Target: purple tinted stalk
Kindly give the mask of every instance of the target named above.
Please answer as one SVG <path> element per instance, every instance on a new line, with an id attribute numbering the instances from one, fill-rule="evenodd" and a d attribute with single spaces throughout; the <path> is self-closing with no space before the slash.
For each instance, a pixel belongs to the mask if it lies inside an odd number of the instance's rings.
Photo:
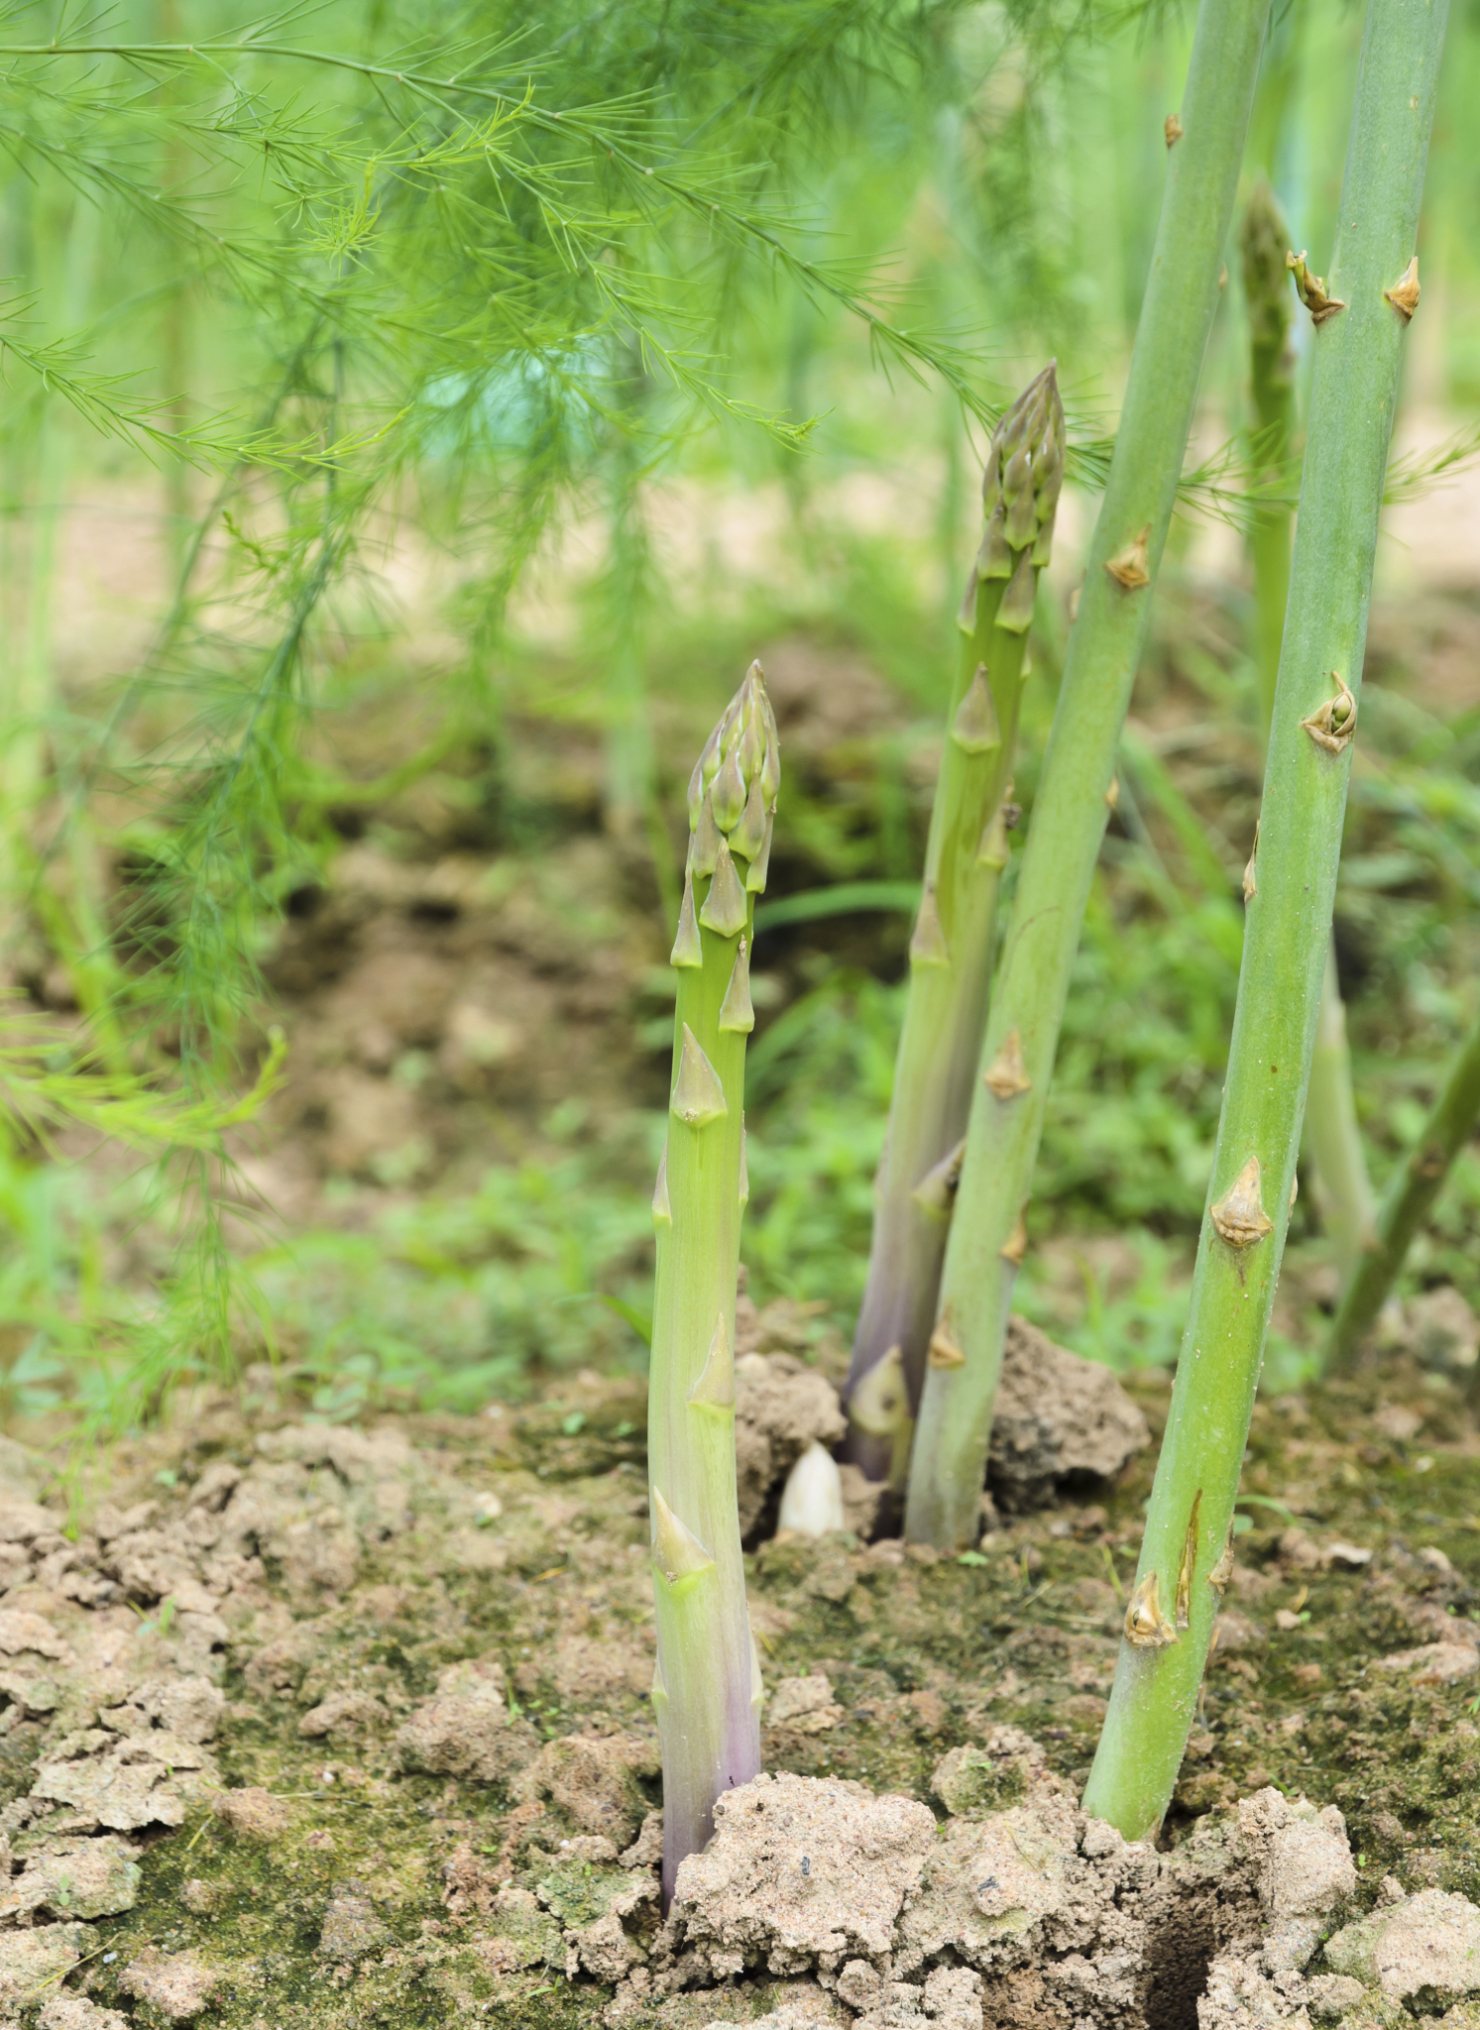
<path id="1" fill-rule="evenodd" d="M 1037 578 L 1048 559 L 1064 461 L 1064 421 L 1052 363 L 1003 415 L 989 450 L 983 481 L 985 530 L 958 615 L 960 647 L 927 849 L 923 900 L 910 947 L 910 986 L 897 1060 L 886 1148 L 876 1185 L 876 1210 L 866 1292 L 855 1336 L 848 1385 L 851 1454 L 877 1479 L 903 1467 L 912 1412 L 919 1399 L 954 1194 L 954 1152 L 964 1135 L 987 1008 L 998 895 L 1008 850 L 1005 816 Z"/>

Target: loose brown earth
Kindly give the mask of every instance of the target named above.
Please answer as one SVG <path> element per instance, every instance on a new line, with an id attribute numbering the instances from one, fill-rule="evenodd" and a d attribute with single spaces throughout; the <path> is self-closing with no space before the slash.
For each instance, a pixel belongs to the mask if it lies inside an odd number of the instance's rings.
<path id="1" fill-rule="evenodd" d="M 658 1804 L 640 1385 L 586 1374 L 534 1404 L 464 1420 L 386 1419 L 363 1431 L 310 1423 L 257 1372 L 243 1395 L 198 1404 L 185 1426 L 119 1453 L 71 1513 L 34 1456 L 5 1454 L 0 1753 L 13 1872 L 0 1935 L 0 2004 L 27 2022 L 43 1998 L 80 1993 L 143 2024 L 191 2018 L 238 2027 L 597 2023 L 626 1977 L 621 2020 L 694 2025 L 764 2013 L 776 1977 L 762 1958 L 716 1993 L 642 1994 L 657 1929 L 652 1811 Z M 1381 1377 L 1260 1406 L 1244 1486 L 1269 1501 L 1246 1534 L 1167 1842 L 1180 1844 L 1237 1798 L 1271 1784 L 1346 1814 L 1363 1906 L 1383 1883 L 1480 1895 L 1474 1824 L 1480 1781 L 1480 1643 L 1474 1420 L 1453 1385 L 1399 1364 Z M 945 1815 L 1009 1806 L 1047 1776 L 1071 1806 L 1102 1717 L 1154 1454 L 1149 1448 L 1091 1498 L 1005 1521 L 966 1563 L 852 1537 L 764 1542 L 747 1563 L 768 1691 L 767 1769 L 862 1783 Z M 796 1314 L 783 1309 L 754 1328 L 759 1346 L 796 1347 Z M 45 2030 L 108 2029 L 51 2001 Z M 1153 1429 L 1165 1411 L 1163 1385 L 1130 1385 Z"/>

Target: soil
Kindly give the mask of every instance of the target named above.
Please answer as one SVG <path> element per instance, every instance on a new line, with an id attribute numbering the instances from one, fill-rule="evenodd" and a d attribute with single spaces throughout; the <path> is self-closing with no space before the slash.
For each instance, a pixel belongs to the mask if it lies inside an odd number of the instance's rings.
<path id="1" fill-rule="evenodd" d="M 224 2026 L 702 2024 L 776 2013 L 785 2022 L 966 2023 L 1007 1973 L 981 1949 L 926 1940 L 918 1922 L 857 1892 L 854 1939 L 779 1955 L 712 1926 L 706 1960 L 660 1919 L 656 1889 L 658 1764 L 647 1694 L 652 1664 L 641 1384 L 585 1372 L 538 1400 L 465 1419 L 385 1418 L 363 1429 L 314 1423 L 258 1369 L 237 1394 L 198 1401 L 172 1430 L 120 1450 L 68 1498 L 42 1459 L 11 1446 L 3 1454 L 0 1771 L 12 1871 L 0 1928 L 0 2009 L 55 2030 L 111 2030 L 106 2016 L 62 2011 L 77 1996 L 139 2024 L 201 2019 Z M 1455 1383 L 1399 1358 L 1372 1377 L 1259 1406 L 1245 1483 L 1251 1509 L 1183 1780 L 1157 1854 L 1096 1890 L 1107 1912 L 1205 1878 L 1208 1843 L 1233 1853 L 1240 1800 L 1269 1787 L 1345 1815 L 1356 1886 L 1315 1927 L 1347 1941 L 1315 1956 L 1311 1994 L 1203 1953 L 1196 1973 L 1222 2023 L 1304 2012 L 1384 2021 L 1407 1926 L 1462 1951 L 1478 1896 L 1480 1519 L 1474 1511 L 1476 1424 Z M 957 1840 L 1026 1839 L 1024 1810 L 1081 1872 L 1109 1866 L 1073 1810 L 1103 1713 L 1156 1448 L 1148 1445 L 1108 1480 L 1037 1510 L 1005 1513 L 964 1561 L 853 1535 L 763 1540 L 746 1561 L 768 1695 L 765 1767 L 885 1812 L 907 1876 Z M 750 1321 L 750 1355 L 817 1393 L 826 1376 L 798 1353 L 794 1306 Z M 1061 1937 L 1047 1990 L 989 2018 L 1067 2027 Z M 1257 1870 L 1233 1862 L 1217 1908 L 1253 1911 Z M 1151 2021 L 1127 1971 L 1117 2014 L 1096 2000 L 1085 2022 Z M 1166 1386 L 1156 1377 L 1127 1387 L 1153 1433 L 1165 1416 Z M 1408 2013 L 1442 2013 L 1457 1995 L 1432 1987 L 1400 1997 Z M 1349 1925 L 1397 1911 L 1390 1949 Z M 1028 1929 L 1055 1937 L 1045 1904 Z"/>

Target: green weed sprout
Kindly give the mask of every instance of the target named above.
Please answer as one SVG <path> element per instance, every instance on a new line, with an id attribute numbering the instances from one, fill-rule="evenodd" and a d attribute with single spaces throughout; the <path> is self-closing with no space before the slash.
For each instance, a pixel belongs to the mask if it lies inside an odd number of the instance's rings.
<path id="1" fill-rule="evenodd" d="M 1348 1279 L 1374 1236 L 1376 1208 L 1356 1116 L 1346 1022 L 1333 948 L 1328 954 L 1306 1109 L 1303 1147 L 1309 1181 L 1323 1228 L 1333 1242 L 1342 1279 Z M 1244 291 L 1250 329 L 1250 379 L 1256 422 L 1261 484 L 1279 489 L 1288 466 L 1294 431 L 1294 355 L 1290 337 L 1295 305 L 1286 259 L 1290 239 L 1281 210 L 1266 181 L 1260 180 L 1246 206 L 1241 236 Z M 1251 533 L 1255 578 L 1257 663 L 1264 730 L 1267 738 L 1272 716 L 1289 585 L 1293 514 L 1286 500 L 1272 497 L 1255 505 Z"/>
<path id="2" fill-rule="evenodd" d="M 976 1539 L 993 1407 L 1013 1280 L 1026 1247 L 1024 1215 L 1077 941 L 1114 789 L 1116 749 L 1149 619 L 1150 597 L 1177 491 L 1201 361 L 1220 292 L 1220 275 L 1268 10 L 1268 0 L 1201 0 L 1184 100 L 1177 128 L 1168 128 L 1168 179 L 1119 430 L 1068 655 L 983 1051 L 983 1077 L 975 1085 L 958 1196 L 945 1256 L 936 1334 L 927 1370 L 908 1488 L 906 1536 L 944 1549 L 968 1546 Z"/>
<path id="3" fill-rule="evenodd" d="M 712 1832 L 714 1800 L 759 1772 L 759 1674 L 747 1614 L 736 1492 L 734 1331 L 740 1224 L 747 1191 L 743 1103 L 746 1038 L 755 1024 L 748 981 L 755 895 L 765 889 L 780 768 L 776 728 L 759 663 L 753 665 L 703 749 L 689 786 L 690 847 L 672 964 L 679 973 L 668 1133 L 653 1200 L 657 1258 L 649 1391 L 649 1473 L 658 1656 L 653 1692 L 661 1739 L 664 1795 L 663 1894 L 667 1902 L 682 1858 L 703 1847 Z"/>
<path id="4" fill-rule="evenodd" d="M 1265 778 L 1260 834 L 1251 864 L 1244 952 L 1219 1135 L 1169 1421 L 1159 1461 L 1111 1701 L 1083 1806 L 1134 1840 L 1153 1832 L 1169 1804 L 1199 1694 L 1215 1616 L 1230 1573 L 1233 1509 L 1295 1182 L 1297 1145 L 1321 998 L 1360 688 L 1373 563 L 1405 328 L 1419 300 L 1414 245 L 1447 5 L 1369 0 L 1330 284 L 1292 267 L 1317 325 L 1312 400 L 1287 616 Z"/>
<path id="5" fill-rule="evenodd" d="M 1048 561 L 1064 463 L 1064 419 L 1052 363 L 1005 413 L 990 446 L 983 479 L 985 531 L 959 610 L 960 651 L 929 835 L 922 900 L 910 947 L 910 984 L 896 1068 L 885 1154 L 880 1169 L 868 1279 L 854 1343 L 848 1386 L 854 1455 L 879 1479 L 904 1460 L 911 1408 L 919 1399 L 959 1161 L 986 1014 L 998 893 L 1007 856 L 1006 805 L 1038 574 Z"/>
<path id="6" fill-rule="evenodd" d="M 1395 1174 L 1378 1212 L 1374 1241 L 1358 1260 L 1341 1297 L 1328 1340 L 1327 1360 L 1336 1367 L 1350 1362 L 1390 1292 L 1413 1237 L 1438 1194 L 1457 1154 L 1471 1135 L 1480 1112 L 1480 1025 L 1478 1021 L 1454 1057 L 1440 1092 L 1410 1152 Z"/>

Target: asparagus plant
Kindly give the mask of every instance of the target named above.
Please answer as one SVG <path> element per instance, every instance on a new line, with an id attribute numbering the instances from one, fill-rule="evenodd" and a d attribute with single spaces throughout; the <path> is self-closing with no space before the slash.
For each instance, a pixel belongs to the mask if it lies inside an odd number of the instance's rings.
<path id="1" fill-rule="evenodd" d="M 1168 125 L 1168 179 L 1114 454 L 1068 653 L 1045 764 L 974 1092 L 910 1472 L 905 1535 L 943 1549 L 971 1543 L 977 1534 L 991 1420 L 1013 1278 L 1026 1246 L 1023 1216 L 1080 926 L 1113 794 L 1116 747 L 1149 619 L 1150 595 L 1172 513 L 1202 357 L 1214 314 L 1269 0 L 1201 0 L 1184 102 L 1175 130 Z"/>
<path id="2" fill-rule="evenodd" d="M 1357 1351 L 1392 1288 L 1414 1234 L 1442 1186 L 1455 1157 L 1473 1131 L 1480 1112 L 1480 1025 L 1478 1021 L 1452 1063 L 1442 1088 L 1412 1150 L 1396 1172 L 1378 1213 L 1373 1245 L 1363 1253 L 1343 1291 L 1328 1342 L 1328 1360 L 1337 1366 L 1348 1362 Z"/>
<path id="3" fill-rule="evenodd" d="M 747 1195 L 743 1102 L 746 1040 L 754 1021 L 748 981 L 755 896 L 765 889 L 780 768 L 776 729 L 760 666 L 754 663 L 704 747 L 689 786 L 690 843 L 672 964 L 679 975 L 669 1121 L 653 1201 L 657 1254 L 649 1401 L 650 1503 L 658 1649 L 654 1694 L 661 1742 L 664 1791 L 663 1893 L 669 1899 L 679 1863 L 711 1836 L 715 1798 L 759 1772 L 759 1676 L 747 1615 L 736 1493 L 733 1349 L 740 1220 Z"/>
<path id="4" fill-rule="evenodd" d="M 1241 979 L 1211 1185 L 1167 1430 L 1159 1460 L 1111 1703 L 1084 1800 L 1085 1809 L 1137 1839 L 1158 1826 L 1170 1798 L 1198 1697 L 1214 1619 L 1230 1570 L 1233 1508 L 1295 1181 L 1296 1156 L 1321 996 L 1361 680 L 1372 567 L 1405 327 L 1418 301 L 1414 243 L 1447 0 L 1369 0 L 1330 283 L 1308 276 L 1302 295 L 1317 321 L 1312 399 L 1287 615 L 1268 753 L 1259 837 L 1252 862 Z"/>
<path id="5" fill-rule="evenodd" d="M 1007 849 L 1005 815 L 1037 577 L 1049 558 L 1054 517 L 1063 473 L 1065 423 L 1051 363 L 1005 413 L 992 439 L 982 483 L 985 532 L 957 616 L 960 646 L 927 849 L 923 896 L 910 947 L 910 984 L 897 1062 L 886 1149 L 878 1177 L 871 1257 L 848 1382 L 854 1456 L 878 1478 L 902 1458 L 910 1408 L 918 1401 L 951 1208 L 955 1151 L 964 1133 L 986 1011 L 997 900 Z"/>
<path id="6" fill-rule="evenodd" d="M 1376 1209 L 1356 1116 L 1346 1022 L 1333 948 L 1328 954 L 1305 1117 L 1304 1151 L 1309 1179 L 1323 1228 L 1333 1241 L 1342 1278 L 1348 1278 L 1373 1237 Z M 1289 463 L 1294 426 L 1294 355 L 1290 337 L 1294 306 L 1286 257 L 1290 241 L 1281 210 L 1267 182 L 1260 179 L 1246 207 L 1242 233 L 1243 276 L 1250 331 L 1251 389 L 1256 420 L 1260 484 L 1272 492 L 1281 485 Z M 1257 666 L 1265 736 L 1270 726 L 1288 593 L 1293 514 L 1284 500 L 1272 496 L 1255 505 L 1251 530 L 1256 602 Z"/>

